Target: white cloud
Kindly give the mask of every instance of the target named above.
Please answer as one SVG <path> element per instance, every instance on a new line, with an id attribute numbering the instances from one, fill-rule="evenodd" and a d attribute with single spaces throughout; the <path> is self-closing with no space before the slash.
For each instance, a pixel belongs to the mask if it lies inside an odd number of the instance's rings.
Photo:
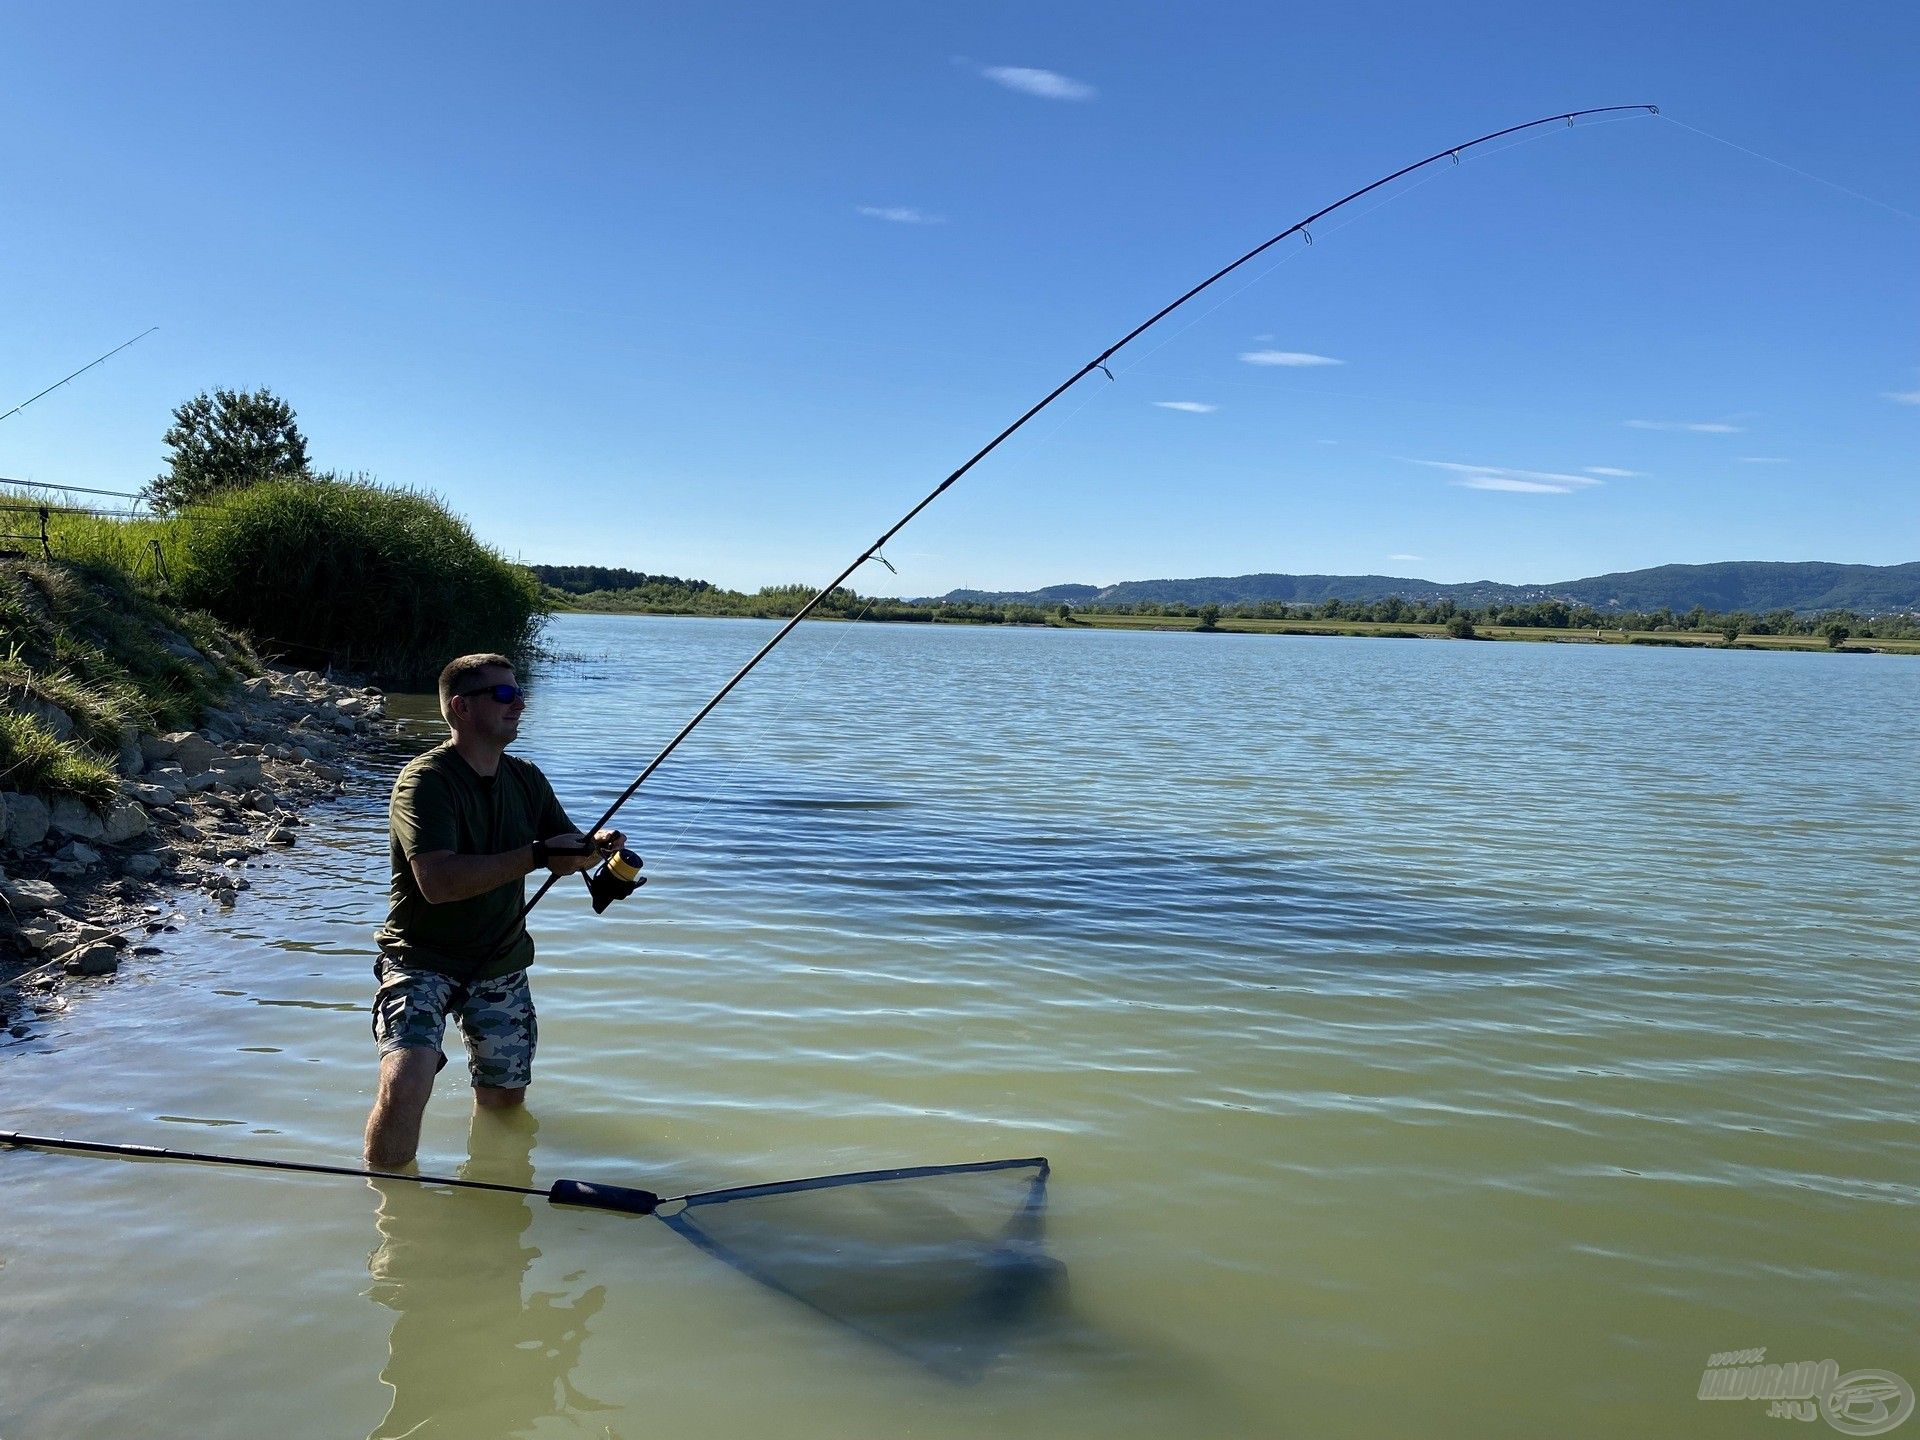
<path id="1" fill-rule="evenodd" d="M 1786 464 L 1791 462 L 1787 457 L 1749 456 L 1747 457 L 1739 457 L 1739 463 L 1752 464 Z"/>
<path id="2" fill-rule="evenodd" d="M 1158 407 L 1178 411 L 1197 414 L 1211 413 L 1217 410 L 1218 406 L 1202 402 L 1186 401 L 1151 402 Z"/>
<path id="3" fill-rule="evenodd" d="M 1920 390 L 1899 392 L 1883 392 L 1884 397 L 1902 405 L 1920 406 Z"/>
<path id="4" fill-rule="evenodd" d="M 1012 90 L 1045 99 L 1072 101 L 1092 100 L 1097 94 L 1095 87 L 1048 70 L 1020 67 L 995 66 L 982 68 L 980 74 L 985 78 Z"/>
<path id="5" fill-rule="evenodd" d="M 1590 475 L 1612 478 L 1640 478 L 1645 473 L 1620 468 L 1600 466 L 1584 467 L 1586 473 Z"/>
<path id="6" fill-rule="evenodd" d="M 857 207 L 858 214 L 894 223 L 914 225 L 937 225 L 946 223 L 946 217 L 905 206 L 871 206 L 863 205 Z"/>
<path id="7" fill-rule="evenodd" d="M 1260 350 L 1240 353 L 1239 359 L 1246 363 L 1265 366 L 1305 367 L 1341 365 L 1346 361 L 1311 353 L 1273 350 Z"/>
<path id="8" fill-rule="evenodd" d="M 1425 557 L 1416 554 L 1406 553 L 1395 553 L 1388 556 L 1389 559 L 1395 561 L 1423 561 Z"/>
<path id="9" fill-rule="evenodd" d="M 1603 484 L 1601 480 L 1586 475 L 1561 472 L 1544 472 L 1478 464 L 1413 459 L 1412 463 L 1444 470 L 1458 476 L 1451 483 L 1467 488 L 1518 493 L 1569 493 Z"/>
<path id="10" fill-rule="evenodd" d="M 1453 483 L 1469 489 L 1523 493 L 1570 493 L 1574 487 L 1490 474 L 1483 474 L 1464 478 Z"/>
<path id="11" fill-rule="evenodd" d="M 1259 343 L 1270 342 L 1277 338 L 1273 333 L 1263 333 L 1252 336 L 1254 342 Z"/>
<path id="12" fill-rule="evenodd" d="M 1625 427 L 1653 431 L 1674 431 L 1707 434 L 1724 434 L 1743 433 L 1744 427 L 1718 422 L 1674 422 L 1631 419 L 1623 422 Z"/>

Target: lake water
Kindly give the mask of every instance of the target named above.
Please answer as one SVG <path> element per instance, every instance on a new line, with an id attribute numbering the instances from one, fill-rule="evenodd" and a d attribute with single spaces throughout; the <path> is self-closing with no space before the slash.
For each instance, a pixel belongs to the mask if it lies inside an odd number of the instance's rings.
<path id="1" fill-rule="evenodd" d="M 1696 1399 L 1709 1353 L 1738 1349 L 1920 1377 L 1916 977 L 1920 665 L 1899 658 L 1534 645 L 816 624 L 802 627 L 622 812 L 654 882 L 600 918 L 570 884 L 535 911 L 542 1043 L 526 1122 L 470 1124 L 458 1043 L 427 1118 L 421 1169 L 543 1185 L 562 1175 L 681 1192 L 843 1170 L 1047 1155 L 1046 1247 L 1067 1278 L 996 1342 L 983 1375 L 961 1384 L 759 1284 L 654 1221 L 490 1194 L 170 1164 L 0 1151 L 0 1436 L 996 1437 L 1768 1435 L 1767 1402 Z M 366 1014 L 390 771 L 321 811 L 230 914 L 198 913 L 167 944 L 0 1052 L 0 1128 L 352 1165 L 376 1067 Z M 564 616 L 550 638 L 567 657 L 535 675 L 519 752 L 544 767 L 585 824 L 772 628 L 751 622 Z M 821 1255 L 855 1257 L 820 1191 Z"/>

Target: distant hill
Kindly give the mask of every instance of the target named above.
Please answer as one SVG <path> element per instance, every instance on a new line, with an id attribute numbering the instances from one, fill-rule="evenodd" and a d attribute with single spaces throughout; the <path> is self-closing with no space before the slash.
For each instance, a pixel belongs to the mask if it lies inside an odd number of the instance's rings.
<path id="1" fill-rule="evenodd" d="M 1274 602 L 1314 605 L 1326 600 L 1371 601 L 1394 597 L 1422 601 L 1450 599 L 1463 607 L 1557 599 L 1602 610 L 1689 610 L 1698 605 L 1715 612 L 1747 611 L 1759 614 L 1781 609 L 1804 613 L 1843 609 L 1871 615 L 1920 612 L 1920 562 L 1883 566 L 1809 562 L 1744 561 L 1694 565 L 1669 565 L 1567 581 L 1522 585 L 1485 581 L 1444 584 L 1421 579 L 1371 575 L 1268 574 L 1133 581 L 1104 586 L 1065 584 L 1027 592 L 956 590 L 937 598 L 949 602 L 1100 605 L 1159 603 L 1240 605 Z"/>

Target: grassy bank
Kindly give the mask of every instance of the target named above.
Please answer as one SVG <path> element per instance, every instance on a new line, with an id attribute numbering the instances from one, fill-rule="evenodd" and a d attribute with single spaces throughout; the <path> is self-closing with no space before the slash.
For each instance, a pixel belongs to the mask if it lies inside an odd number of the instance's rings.
<path id="1" fill-rule="evenodd" d="M 526 654 L 546 610 L 538 585 L 529 574 L 477 540 L 465 523 L 431 495 L 383 487 L 363 479 L 323 476 L 262 484 L 222 494 L 167 518 L 124 520 L 80 513 L 53 513 L 48 522 L 52 551 L 62 563 L 121 578 L 128 588 L 177 613 L 204 612 L 248 636 L 261 653 L 311 668 L 341 667 L 385 684 L 421 687 L 454 655 L 479 651 Z"/>
<path id="2" fill-rule="evenodd" d="M 0 560 L 0 789 L 75 796 L 95 805 L 105 804 L 116 792 L 115 759 L 123 745 L 141 732 L 160 733 L 193 726 L 206 706 L 223 698 L 235 678 L 258 668 L 245 643 L 204 612 L 169 607 L 150 596 L 122 571 L 92 563 Z"/>

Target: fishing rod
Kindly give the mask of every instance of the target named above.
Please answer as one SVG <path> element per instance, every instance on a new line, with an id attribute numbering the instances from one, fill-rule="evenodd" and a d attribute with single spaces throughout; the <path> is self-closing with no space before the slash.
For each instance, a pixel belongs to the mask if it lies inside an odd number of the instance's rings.
<path id="1" fill-rule="evenodd" d="M 111 350 L 4 413 L 0 415 L 1 421 L 17 413 L 52 391 L 57 389 L 154 332 L 160 327 L 154 326 Z"/>
<path id="2" fill-rule="evenodd" d="M 1504 137 L 1561 122 L 1571 128 L 1578 119 L 1594 115 L 1638 111 L 1659 115 L 1656 104 L 1606 106 L 1566 112 L 1497 130 L 1408 164 L 1354 191 L 1279 232 L 1193 286 L 1090 359 L 955 469 L 794 614 L 679 730 L 602 815 L 588 833 L 602 830 L 643 784 L 725 697 L 803 620 L 871 558 L 893 568 L 881 553 L 885 544 L 965 474 L 1080 381 L 1097 370 L 1114 380 L 1107 363 L 1118 351 L 1222 279 L 1292 235 L 1304 234 L 1311 243 L 1311 226 L 1349 204 L 1401 178 L 1445 159 L 1457 164 L 1462 153 Z M 617 898 L 635 888 L 637 857 L 618 853 L 610 857 L 601 877 L 588 878 L 589 888 L 595 890 L 596 908 L 604 908 L 603 895 Z M 550 874 L 519 912 L 523 920 L 560 878 Z M 633 874 L 614 873 L 616 883 L 609 885 L 603 875 L 616 861 Z"/>

